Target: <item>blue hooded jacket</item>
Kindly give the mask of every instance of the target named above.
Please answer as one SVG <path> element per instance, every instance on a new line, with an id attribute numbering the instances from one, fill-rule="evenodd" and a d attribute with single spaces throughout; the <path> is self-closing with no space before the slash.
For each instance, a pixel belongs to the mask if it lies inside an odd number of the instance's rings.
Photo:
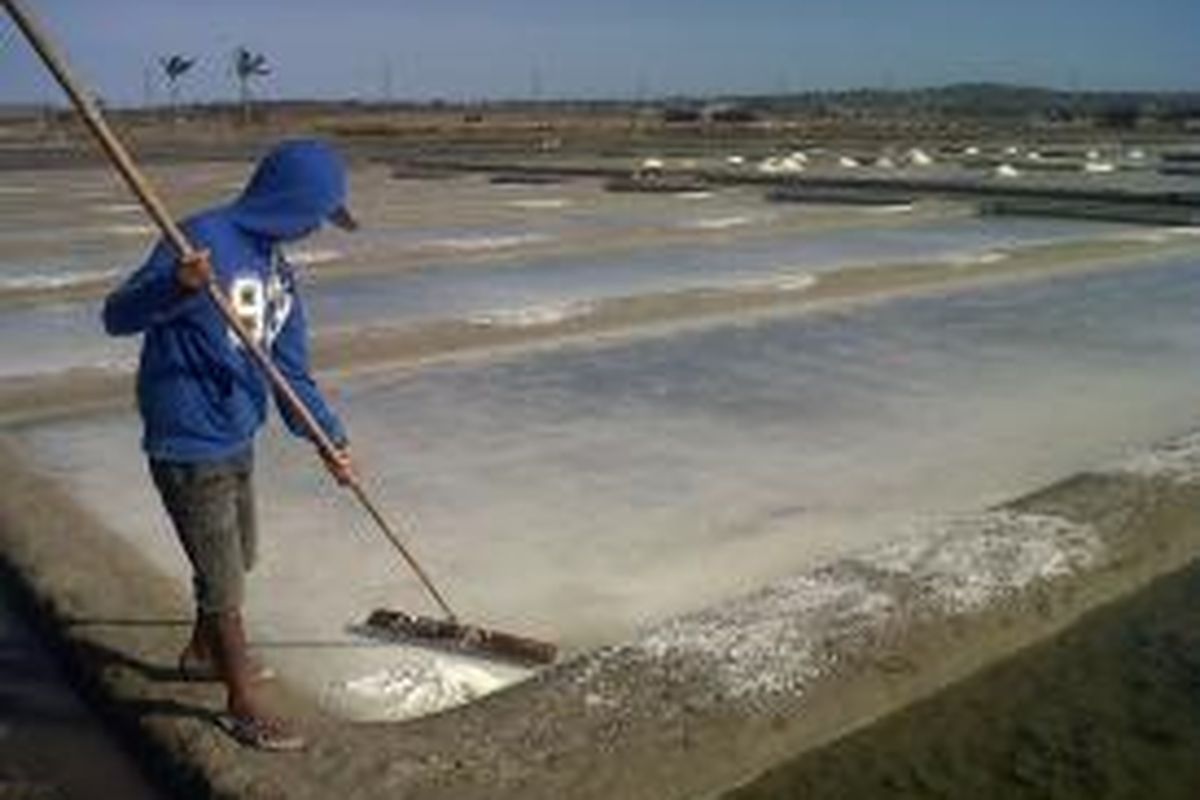
<path id="1" fill-rule="evenodd" d="M 267 381 L 204 292 L 186 293 L 176 280 L 177 256 L 168 244 L 160 240 L 145 264 L 107 297 L 103 313 L 104 328 L 112 335 L 144 334 L 137 381 L 138 404 L 144 423 L 143 448 L 152 459 L 188 462 L 220 461 L 246 453 L 266 414 Z M 196 247 L 210 250 L 214 277 L 248 327 L 270 353 L 287 380 L 334 442 L 343 445 L 347 435 L 310 375 L 305 317 L 292 268 L 284 261 L 278 244 L 304 237 L 315 230 L 346 202 L 345 167 L 334 149 L 318 141 L 304 140 L 281 143 L 261 161 L 243 194 L 231 204 L 208 210 L 186 220 L 181 227 Z M 295 435 L 305 435 L 298 420 L 279 402 L 285 422 Z"/>

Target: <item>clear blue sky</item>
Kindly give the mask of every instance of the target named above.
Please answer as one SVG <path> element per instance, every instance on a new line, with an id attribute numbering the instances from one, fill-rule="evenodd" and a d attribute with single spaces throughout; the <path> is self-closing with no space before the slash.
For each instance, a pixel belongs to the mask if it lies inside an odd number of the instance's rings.
<path id="1" fill-rule="evenodd" d="M 229 54 L 240 44 L 266 53 L 275 71 L 261 86 L 270 97 L 381 97 L 389 80 L 395 98 L 527 97 L 539 86 L 541 96 L 653 96 L 671 93 L 707 94 L 872 86 L 907 87 L 984 80 L 1073 88 L 1200 89 L 1200 0 L 589 0 L 119 0 L 27 0 L 57 37 L 82 75 L 106 98 L 122 104 L 138 104 L 144 96 L 144 74 L 159 53 L 184 52 L 202 59 L 182 84 L 187 98 L 205 100 L 235 96 Z M 8 19 L 0 20 L 0 103 L 59 99 Z M 165 91 L 156 79 L 155 99 L 164 100 Z"/>

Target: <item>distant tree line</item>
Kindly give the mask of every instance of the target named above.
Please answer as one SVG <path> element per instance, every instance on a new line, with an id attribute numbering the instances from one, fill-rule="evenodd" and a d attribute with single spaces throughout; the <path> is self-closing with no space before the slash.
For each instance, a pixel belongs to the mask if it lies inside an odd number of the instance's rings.
<path id="1" fill-rule="evenodd" d="M 469 109 L 476 116 L 483 110 L 523 110 L 550 109 L 580 113 L 611 113 L 618 111 L 651 115 L 670 125 L 721 124 L 748 124 L 775 117 L 802 117 L 815 120 L 847 121 L 898 120 L 972 120 L 1020 124 L 1086 124 L 1113 129 L 1134 128 L 1141 124 L 1200 125 L 1200 92 L 1164 92 L 1074 91 L 991 83 L 966 83 L 934 88 L 822 90 L 779 94 L 711 96 L 672 96 L 653 99 L 587 99 L 499 100 L 453 103 L 442 100 L 388 103 L 397 108 Z M 371 105 L 360 101 L 346 101 L 352 104 Z"/>
<path id="2" fill-rule="evenodd" d="M 816 116 L 840 117 L 862 115 L 918 115 L 926 117 L 969 118 L 1056 122 L 1088 121 L 1106 127 L 1131 128 L 1144 121 L 1177 123 L 1200 119 L 1200 92 L 1158 92 L 1074 91 L 990 83 L 967 83 L 941 87 L 904 90 L 864 89 L 807 92 L 742 98 L 744 105 L 769 113 L 794 113 Z"/>

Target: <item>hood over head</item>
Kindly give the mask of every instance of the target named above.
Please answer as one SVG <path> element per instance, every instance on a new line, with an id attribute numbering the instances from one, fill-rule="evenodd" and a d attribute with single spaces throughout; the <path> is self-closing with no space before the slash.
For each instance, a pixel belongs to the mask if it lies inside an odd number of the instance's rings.
<path id="1" fill-rule="evenodd" d="M 261 160 L 243 193 L 231 206 L 234 222 L 245 229 L 280 240 L 298 239 L 314 231 L 325 221 L 343 211 L 346 198 L 346 170 L 343 160 L 334 148 L 319 140 L 294 140 L 280 143 Z"/>

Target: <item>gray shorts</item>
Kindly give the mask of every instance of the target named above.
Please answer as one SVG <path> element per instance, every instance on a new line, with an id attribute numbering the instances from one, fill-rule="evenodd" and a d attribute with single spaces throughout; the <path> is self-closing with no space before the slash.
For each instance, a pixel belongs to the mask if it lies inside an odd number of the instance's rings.
<path id="1" fill-rule="evenodd" d="M 253 567 L 257 554 L 257 531 L 252 477 L 253 459 L 250 453 L 218 462 L 190 463 L 150 460 L 151 474 L 193 570 L 194 599 L 199 613 L 209 614 L 239 610 L 244 602 L 245 574 Z"/>

